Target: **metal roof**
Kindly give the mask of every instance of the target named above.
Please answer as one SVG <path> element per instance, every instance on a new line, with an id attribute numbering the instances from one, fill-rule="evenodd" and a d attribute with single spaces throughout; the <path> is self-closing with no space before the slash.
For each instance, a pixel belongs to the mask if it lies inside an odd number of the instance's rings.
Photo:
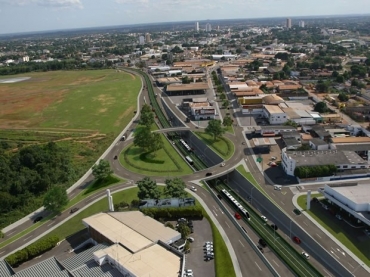
<path id="1" fill-rule="evenodd" d="M 90 277 L 94 276 L 103 277 L 122 277 L 123 275 L 118 270 L 107 263 L 101 266 L 100 266 L 92 259 L 87 263 L 80 267 L 70 272 L 76 277 Z"/>
<path id="2" fill-rule="evenodd" d="M 14 273 L 15 275 L 15 273 L 12 268 L 8 265 L 6 261 L 2 260 L 0 262 L 0 276 L 3 277 L 9 277 L 13 275 Z"/>
<path id="3" fill-rule="evenodd" d="M 56 257 L 52 257 L 34 265 L 28 268 L 22 270 L 16 273 L 13 277 L 48 277 L 52 276 L 59 277 L 70 277 L 69 273 L 65 270 L 55 258 Z"/>

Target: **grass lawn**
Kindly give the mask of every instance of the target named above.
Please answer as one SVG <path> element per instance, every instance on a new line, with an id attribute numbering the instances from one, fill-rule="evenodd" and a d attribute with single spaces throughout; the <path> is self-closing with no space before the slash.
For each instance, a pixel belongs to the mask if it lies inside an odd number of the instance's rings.
<path id="1" fill-rule="evenodd" d="M 344 245 L 368 266 L 370 266 L 370 241 L 368 238 L 362 239 L 365 235 L 363 234 L 359 235 L 357 234 L 362 232 L 359 230 L 355 230 L 349 226 L 344 226 L 345 223 L 336 219 L 336 218 L 327 211 L 322 208 L 320 204 L 316 203 L 312 203 L 309 211 L 306 210 L 306 202 L 307 196 L 303 195 L 298 197 L 297 201 L 300 207 L 304 210 L 322 226 Z M 321 194 L 313 194 L 311 198 L 321 196 Z"/>
<path id="2" fill-rule="evenodd" d="M 228 126 L 224 129 L 226 129 L 226 132 L 233 134 L 235 134 L 233 126 Z"/>
<path id="3" fill-rule="evenodd" d="M 214 142 L 213 137 L 208 134 L 204 132 L 194 132 L 197 136 L 199 138 L 217 153 L 224 159 L 226 160 L 230 158 L 234 153 L 235 149 L 234 145 L 229 139 L 224 137 L 220 138 L 215 141 Z"/>
<path id="4" fill-rule="evenodd" d="M 122 166 L 129 170 L 143 175 L 150 176 L 178 176 L 187 175 L 193 173 L 192 169 L 188 165 L 179 155 L 168 141 L 163 134 L 161 136 L 164 143 L 163 149 L 156 151 L 155 154 L 156 155 L 144 153 L 142 149 L 131 144 L 120 153 L 119 160 Z"/>
<path id="5" fill-rule="evenodd" d="M 106 198 L 104 198 L 95 203 L 86 209 L 82 211 L 77 214 L 72 218 L 51 232 L 49 235 L 57 235 L 62 239 L 71 235 L 85 228 L 85 227 L 82 223 L 82 219 L 103 211 L 108 211 L 108 202 Z M 113 194 L 113 201 L 115 205 L 124 200 L 125 202 L 130 203 L 133 199 L 137 199 L 138 188 L 129 188 L 131 189 L 124 190 Z"/>

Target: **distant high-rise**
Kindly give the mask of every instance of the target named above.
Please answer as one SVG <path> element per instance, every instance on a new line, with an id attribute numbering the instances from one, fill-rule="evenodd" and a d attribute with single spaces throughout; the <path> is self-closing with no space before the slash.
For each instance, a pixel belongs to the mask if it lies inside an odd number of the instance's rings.
<path id="1" fill-rule="evenodd" d="M 205 29 L 206 32 L 211 32 L 212 28 L 210 23 L 207 23 Z"/>
<path id="2" fill-rule="evenodd" d="M 150 35 L 151 34 L 147 33 L 145 35 L 145 42 L 148 43 L 151 41 Z"/>
<path id="3" fill-rule="evenodd" d="M 195 25 L 195 31 L 197 31 L 198 33 L 199 29 L 199 22 L 196 22 Z"/>
<path id="4" fill-rule="evenodd" d="M 299 21 L 299 27 L 300 27 L 304 28 L 305 26 L 305 22 L 303 21 Z"/>
<path id="5" fill-rule="evenodd" d="M 290 29 L 292 26 L 292 22 L 290 18 L 287 18 L 286 21 L 286 28 Z"/>
<path id="6" fill-rule="evenodd" d="M 145 39 L 144 36 L 140 36 L 139 39 L 139 44 L 142 45 L 145 43 Z"/>

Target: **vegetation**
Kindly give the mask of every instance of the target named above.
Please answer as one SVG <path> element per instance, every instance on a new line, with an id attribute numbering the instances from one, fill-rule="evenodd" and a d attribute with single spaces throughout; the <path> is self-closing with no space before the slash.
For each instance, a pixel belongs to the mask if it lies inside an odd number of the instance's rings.
<path id="1" fill-rule="evenodd" d="M 5 258 L 5 259 L 12 267 L 16 267 L 23 263 L 36 257 L 55 247 L 58 243 L 59 241 L 59 237 L 57 236 L 49 236 L 30 245 L 23 249 L 19 250 Z"/>
<path id="2" fill-rule="evenodd" d="M 186 239 L 190 234 L 191 233 L 190 229 L 186 223 L 187 222 L 180 222 L 177 228 L 177 231 L 180 232 L 181 236 L 182 239 Z"/>
<path id="3" fill-rule="evenodd" d="M 173 178 L 175 179 L 166 179 L 165 182 L 166 185 L 164 189 L 164 193 L 167 197 L 172 198 L 184 198 L 187 196 L 187 192 L 185 190 L 186 186 L 184 181 L 182 179 L 178 178 Z"/>
<path id="4" fill-rule="evenodd" d="M 223 125 L 226 127 L 232 126 L 232 125 L 234 121 L 230 116 L 226 116 L 225 118 L 224 116 Z"/>
<path id="5" fill-rule="evenodd" d="M 69 201 L 68 196 L 66 191 L 63 187 L 59 186 L 54 186 L 48 191 L 47 192 L 44 197 L 43 204 L 46 210 L 50 211 L 54 213 L 58 213 L 62 211 Z"/>
<path id="6" fill-rule="evenodd" d="M 217 141 L 213 140 L 213 136 L 203 132 L 195 132 L 196 135 L 211 148 L 217 153 L 224 159 L 228 159 L 229 158 L 233 155 L 234 151 L 235 150 L 234 145 L 229 139 L 224 137 L 220 137 Z"/>
<path id="7" fill-rule="evenodd" d="M 204 215 L 204 213 L 201 207 L 202 206 L 191 206 L 175 208 L 142 208 L 141 210 L 143 213 L 156 219 L 176 220 L 179 218 L 195 218 L 202 219 Z"/>
<path id="8" fill-rule="evenodd" d="M 154 118 L 154 116 L 152 110 L 150 106 L 146 104 L 144 104 L 141 110 L 140 115 L 140 119 L 139 124 L 140 124 L 150 129 L 153 124 L 155 123 Z"/>
<path id="9" fill-rule="evenodd" d="M 211 119 L 210 121 L 209 119 L 208 125 L 205 129 L 205 132 L 210 135 L 213 136 L 213 140 L 215 141 L 219 138 L 225 133 L 225 129 L 222 127 L 221 122 L 220 120 Z"/>
<path id="10" fill-rule="evenodd" d="M 92 173 L 94 177 L 98 180 L 104 180 L 108 178 L 113 172 L 108 161 L 103 159 L 100 159 L 99 163 L 94 165 L 92 168 Z"/>
<path id="11" fill-rule="evenodd" d="M 152 179 L 148 177 L 145 177 L 141 180 L 136 182 L 138 189 L 139 189 L 138 194 L 138 198 L 141 199 L 159 199 L 161 194 L 161 192 L 155 180 L 152 180 Z"/>
<path id="12" fill-rule="evenodd" d="M 325 102 L 319 102 L 315 105 L 314 110 L 315 111 L 316 111 L 320 113 L 324 113 L 328 112 L 329 109 L 328 108 Z"/>
<path id="13" fill-rule="evenodd" d="M 306 166 L 300 166 L 296 167 L 294 171 L 294 175 L 299 178 L 306 178 L 319 177 L 332 176 L 336 171 L 337 173 L 337 167 L 334 165 L 329 164 L 329 165 Z"/>

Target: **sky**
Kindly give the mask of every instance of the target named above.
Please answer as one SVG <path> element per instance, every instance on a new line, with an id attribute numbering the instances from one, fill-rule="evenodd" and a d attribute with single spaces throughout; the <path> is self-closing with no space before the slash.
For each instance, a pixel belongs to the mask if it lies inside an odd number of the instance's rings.
<path id="1" fill-rule="evenodd" d="M 26 32 L 108 26 L 163 22 L 188 21 L 200 21 L 211 19 L 254 18 L 277 17 L 295 17 L 303 16 L 357 14 L 370 13 L 370 0 L 238 0 L 0 0 L 0 34 Z"/>

